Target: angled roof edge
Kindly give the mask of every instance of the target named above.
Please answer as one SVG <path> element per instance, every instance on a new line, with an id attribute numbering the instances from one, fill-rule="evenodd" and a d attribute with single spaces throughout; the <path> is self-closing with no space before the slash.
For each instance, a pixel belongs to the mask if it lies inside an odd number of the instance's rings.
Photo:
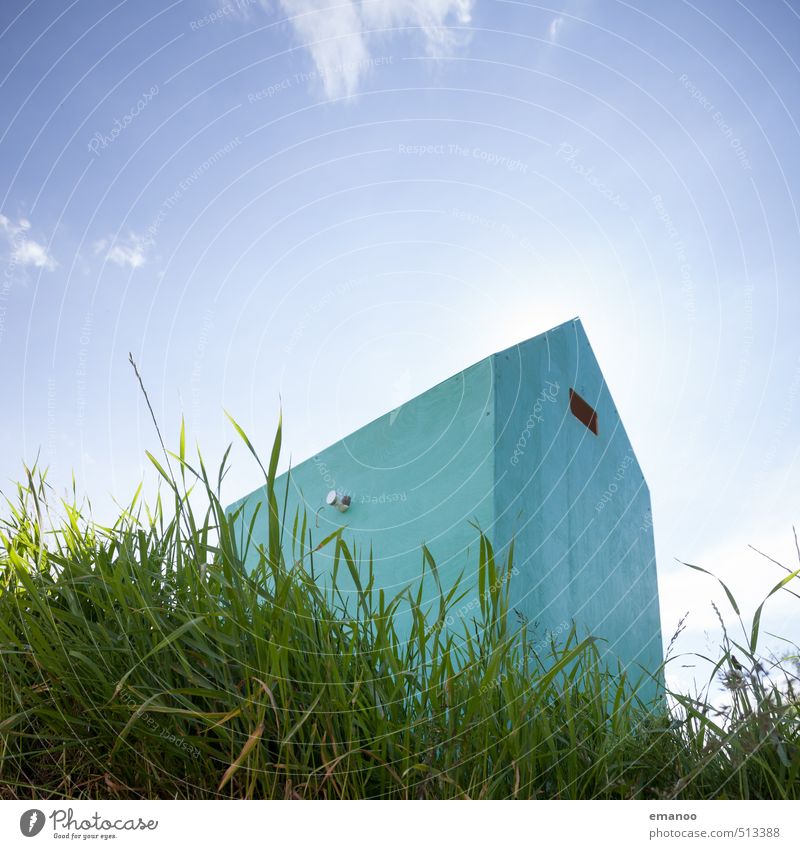
<path id="1" fill-rule="evenodd" d="M 297 463 L 292 465 L 290 469 L 295 469 L 342 441 L 358 433 L 388 415 L 395 410 L 415 401 L 434 389 L 452 379 L 504 353 L 515 349 L 548 335 L 569 325 L 578 324 L 585 335 L 580 318 L 576 316 L 537 334 L 498 351 L 491 353 L 441 380 L 389 410 L 364 423 L 343 437 L 325 445 Z M 231 503 L 227 509 L 231 509 L 240 504 L 254 494 L 264 489 L 264 486 L 260 486 Z M 289 470 L 278 474 L 277 478 L 283 477 Z"/>
<path id="2" fill-rule="evenodd" d="M 586 336 L 581 319 L 577 316 L 508 347 L 491 353 L 435 383 L 413 396 L 361 425 L 342 438 L 326 445 L 310 455 L 305 460 L 298 462 L 298 466 L 341 441 L 371 425 L 400 408 L 415 401 L 441 385 L 499 355 L 543 338 L 549 334 L 573 324 L 577 323 Z"/>

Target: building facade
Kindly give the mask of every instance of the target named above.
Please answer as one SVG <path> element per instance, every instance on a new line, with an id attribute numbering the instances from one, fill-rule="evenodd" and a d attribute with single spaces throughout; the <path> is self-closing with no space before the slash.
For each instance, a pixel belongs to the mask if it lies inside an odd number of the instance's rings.
<path id="1" fill-rule="evenodd" d="M 388 597 L 419 580 L 422 569 L 421 544 L 425 544 L 434 556 L 445 592 L 460 575 L 465 594 L 458 606 L 467 622 L 477 609 L 478 526 L 487 534 L 501 563 L 514 539 L 514 568 L 509 578 L 511 604 L 542 637 L 566 632 L 574 621 L 581 633 L 602 637 L 602 650 L 613 665 L 619 660 L 634 679 L 659 668 L 663 654 L 649 491 L 618 412 L 579 319 L 575 319 L 474 364 L 305 461 L 275 482 L 281 505 L 288 486 L 287 522 L 304 510 L 315 544 L 344 524 L 344 537 L 364 561 L 372 551 L 376 589 L 383 589 Z M 262 487 L 234 504 L 241 545 L 264 491 Z M 330 571 L 332 552 L 315 553 L 315 573 L 323 582 Z M 266 510 L 263 504 L 251 541 L 266 543 Z M 424 585 L 428 602 L 439 602 L 434 583 Z M 399 631 L 411 625 L 400 614 Z"/>

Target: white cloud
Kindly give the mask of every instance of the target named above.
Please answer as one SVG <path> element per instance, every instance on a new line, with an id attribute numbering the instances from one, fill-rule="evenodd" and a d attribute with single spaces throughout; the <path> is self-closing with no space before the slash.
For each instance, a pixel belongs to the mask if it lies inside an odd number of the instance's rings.
<path id="1" fill-rule="evenodd" d="M 39 268 L 54 269 L 56 264 L 43 245 L 35 241 L 26 239 L 21 241 L 15 250 L 13 255 L 16 261 L 23 266 L 33 266 Z"/>
<path id="2" fill-rule="evenodd" d="M 110 237 L 102 239 L 95 243 L 94 248 L 95 255 L 105 253 L 105 259 L 123 267 L 127 266 L 133 269 L 143 266 L 146 261 L 146 245 L 144 240 L 132 232 L 126 240 L 118 237 Z"/>
<path id="3" fill-rule="evenodd" d="M 564 19 L 562 16 L 558 16 L 551 21 L 548 31 L 549 38 L 551 42 L 556 42 L 560 31 L 564 23 Z"/>
<path id="4" fill-rule="evenodd" d="M 367 66 L 369 55 L 358 9 L 354 3 L 346 3 L 321 11 L 329 4 L 324 0 L 281 0 L 281 4 L 300 40 L 305 43 L 309 50 L 328 97 L 337 97 L 354 93 L 363 70 Z"/>
<path id="5" fill-rule="evenodd" d="M 473 0 L 377 0 L 361 6 L 363 22 L 371 27 L 418 26 L 422 29 L 427 41 L 429 49 L 448 48 L 453 44 L 454 34 L 450 28 L 451 24 L 465 25 L 470 22 Z"/>
<path id="6" fill-rule="evenodd" d="M 53 271 L 57 264 L 45 246 L 31 238 L 27 234 L 31 227 L 30 221 L 22 217 L 15 225 L 6 215 L 0 214 L 0 230 L 8 243 L 10 248 L 10 263 L 24 267 L 30 266 Z"/>
<path id="7" fill-rule="evenodd" d="M 349 96 L 356 92 L 362 75 L 370 65 L 370 42 L 380 35 L 378 31 L 395 27 L 416 27 L 422 30 L 428 52 L 434 54 L 452 49 L 458 40 L 451 28 L 453 24 L 463 25 L 469 23 L 474 0 L 371 0 L 365 3 L 348 0 L 338 3 L 334 0 L 278 0 L 300 40 L 309 50 L 328 97 Z"/>

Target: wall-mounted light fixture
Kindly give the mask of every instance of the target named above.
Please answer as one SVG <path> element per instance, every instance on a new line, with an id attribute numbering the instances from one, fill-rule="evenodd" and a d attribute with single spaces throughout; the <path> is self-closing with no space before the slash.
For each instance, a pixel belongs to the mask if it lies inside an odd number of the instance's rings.
<path id="1" fill-rule="evenodd" d="M 349 508 L 351 504 L 351 495 L 343 495 L 332 489 L 327 495 L 326 500 L 327 505 L 336 507 L 341 512 L 346 512 Z"/>

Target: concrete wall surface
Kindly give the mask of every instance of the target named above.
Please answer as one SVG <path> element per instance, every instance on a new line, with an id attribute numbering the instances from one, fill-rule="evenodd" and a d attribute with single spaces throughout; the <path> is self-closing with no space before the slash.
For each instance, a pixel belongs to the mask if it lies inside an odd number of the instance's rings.
<path id="1" fill-rule="evenodd" d="M 314 545 L 344 524 L 344 537 L 363 565 L 373 551 L 375 586 L 391 596 L 418 580 L 422 572 L 421 544 L 426 544 L 436 560 L 445 592 L 460 574 L 466 595 L 457 606 L 469 622 L 477 610 L 478 534 L 471 521 L 488 533 L 502 561 L 513 538 L 516 549 L 510 589 L 512 603 L 545 643 L 549 635 L 564 635 L 574 620 L 581 632 L 604 638 L 603 651 L 612 663 L 619 659 L 633 677 L 660 666 L 662 647 L 649 490 L 581 322 L 577 318 L 484 360 L 441 383 L 310 458 L 276 481 L 276 492 L 281 506 L 288 485 L 287 526 L 305 510 Z M 265 490 L 259 489 L 229 507 L 230 511 L 242 507 L 237 529 L 242 537 Z M 332 550 L 315 553 L 314 572 L 323 583 L 332 569 Z M 330 489 L 351 497 L 350 509 L 342 513 L 324 501 Z M 266 544 L 267 511 L 262 505 L 252 541 Z M 424 587 L 424 602 L 438 604 L 436 586 L 428 580 Z M 583 422 L 571 410 L 571 390 L 583 400 Z M 354 587 L 340 569 L 341 586 L 347 598 Z M 292 560 L 290 526 L 284 543 L 287 559 Z M 398 623 L 401 636 L 411 624 L 408 618 Z M 247 563 L 255 562 L 256 553 L 251 545 Z M 586 420 L 586 410 L 594 411 L 595 419 Z"/>

